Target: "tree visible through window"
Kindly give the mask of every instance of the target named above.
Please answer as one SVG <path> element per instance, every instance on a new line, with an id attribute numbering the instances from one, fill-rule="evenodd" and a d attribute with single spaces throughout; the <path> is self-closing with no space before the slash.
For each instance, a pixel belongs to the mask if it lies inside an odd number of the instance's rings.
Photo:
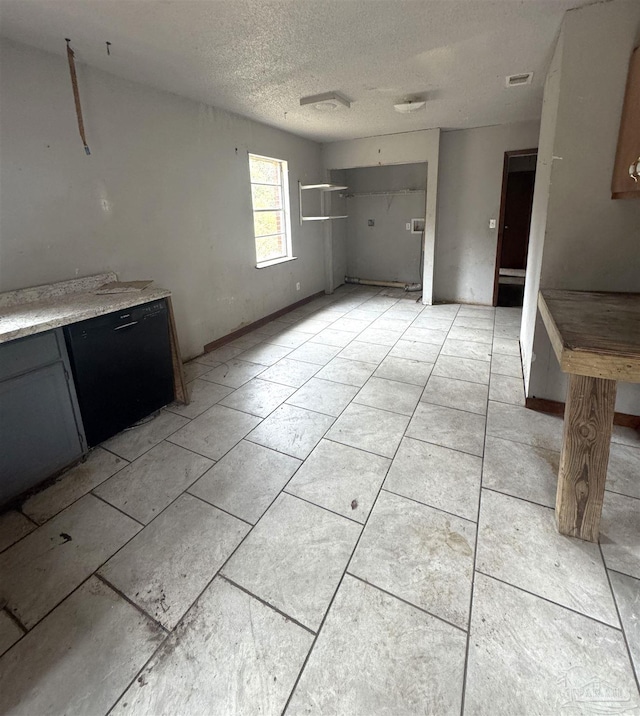
<path id="1" fill-rule="evenodd" d="M 258 266 L 281 259 L 292 258 L 289 210 L 288 172 L 287 161 L 249 154 L 250 174 L 257 262 Z"/>

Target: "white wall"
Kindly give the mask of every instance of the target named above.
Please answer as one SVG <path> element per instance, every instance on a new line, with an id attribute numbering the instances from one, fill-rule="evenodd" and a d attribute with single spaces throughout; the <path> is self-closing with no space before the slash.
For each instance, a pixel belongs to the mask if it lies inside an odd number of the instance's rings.
<path id="1" fill-rule="evenodd" d="M 610 187 L 630 53 L 640 40 L 640 4 L 635 0 L 615 0 L 609 3 L 593 5 L 567 12 L 563 23 L 561 51 L 556 53 L 556 77 L 547 83 L 543 122 L 553 134 L 550 173 L 534 204 L 535 241 L 530 244 L 530 267 L 534 261 L 540 264 L 540 287 L 605 291 L 640 291 L 640 200 L 610 200 Z M 531 279 L 527 284 L 525 316 L 521 337 L 526 358 L 530 355 L 531 336 L 535 331 L 528 389 L 528 396 L 564 401 L 566 381 L 551 351 L 546 333 L 540 320 L 535 320 L 536 283 Z M 619 385 L 617 407 L 619 411 L 640 415 L 640 385 Z M 556 91 L 558 95 L 554 133 L 552 118 Z M 545 222 L 543 195 L 548 189 L 548 205 Z M 549 157 L 549 139 L 545 138 L 547 161 Z"/>
<path id="2" fill-rule="evenodd" d="M 536 122 L 524 122 L 465 130 L 442 132 L 440 150 L 438 206 L 438 225 L 436 234 L 434 299 L 440 301 L 491 305 L 493 298 L 495 264 L 497 245 L 497 229 L 489 229 L 489 219 L 499 219 L 503 169 L 504 152 L 537 147 L 540 125 Z"/>
<path id="3" fill-rule="evenodd" d="M 430 305 L 433 301 L 434 260 L 436 227 L 436 209 L 437 203 L 440 136 L 440 129 L 426 130 L 335 142 L 323 145 L 323 162 L 326 170 L 342 169 L 422 162 L 428 163 L 427 183 L 430 188 L 426 196 L 425 215 L 425 242 L 422 302 Z"/>
<path id="4" fill-rule="evenodd" d="M 560 93 L 560 84 L 563 43 L 562 32 L 557 43 L 547 75 L 545 84 L 533 202 L 525 284 L 521 333 L 521 348 L 525 386 L 528 390 L 530 378 L 534 331 L 537 311 L 537 299 L 539 288 L 545 238 L 552 170 L 554 159 L 554 144 Z"/>
<path id="5" fill-rule="evenodd" d="M 157 284 L 173 291 L 182 350 L 185 357 L 200 353 L 204 344 L 324 288 L 323 228 L 312 223 L 299 227 L 297 179 L 310 184 L 323 178 L 320 145 L 251 121 L 84 66 L 77 67 L 90 156 L 84 154 L 77 126 L 66 58 L 2 40 L 0 51 L 0 147 L 0 291 L 112 270 L 123 279 L 153 278 Z M 289 162 L 294 253 L 299 260 L 259 270 L 255 266 L 247 151 L 285 159 Z"/>
<path id="6" fill-rule="evenodd" d="M 347 221 L 347 275 L 360 278 L 407 283 L 421 283 L 420 259 L 421 255 L 422 233 L 414 234 L 406 230 L 406 224 L 411 222 L 412 218 L 423 218 L 427 175 L 427 164 L 421 163 L 351 169 L 344 172 L 348 191 L 346 205 Z M 406 190 L 412 189 L 417 193 L 380 193 Z M 370 218 L 374 223 L 373 227 L 368 224 Z"/>

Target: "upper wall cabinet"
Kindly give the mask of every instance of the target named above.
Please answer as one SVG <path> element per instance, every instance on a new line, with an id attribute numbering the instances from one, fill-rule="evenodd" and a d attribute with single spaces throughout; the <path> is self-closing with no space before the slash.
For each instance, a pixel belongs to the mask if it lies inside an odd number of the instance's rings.
<path id="1" fill-rule="evenodd" d="M 616 158 L 612 182 L 612 199 L 640 198 L 640 47 L 634 50 L 631 58 L 621 119 Z"/>

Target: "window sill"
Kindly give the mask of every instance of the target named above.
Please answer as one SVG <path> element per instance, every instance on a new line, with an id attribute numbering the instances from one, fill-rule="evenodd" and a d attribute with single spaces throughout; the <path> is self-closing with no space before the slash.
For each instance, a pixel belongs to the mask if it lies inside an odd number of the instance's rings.
<path id="1" fill-rule="evenodd" d="M 257 269 L 261 269 L 269 267 L 275 265 L 295 260 L 297 260 L 297 257 L 291 256 L 280 258 L 272 260 L 259 263 L 255 264 Z"/>

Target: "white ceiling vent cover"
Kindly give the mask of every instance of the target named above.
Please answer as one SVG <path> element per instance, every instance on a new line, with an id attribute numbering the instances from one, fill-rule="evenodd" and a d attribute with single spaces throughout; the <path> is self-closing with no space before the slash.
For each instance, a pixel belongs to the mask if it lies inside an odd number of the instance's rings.
<path id="1" fill-rule="evenodd" d="M 328 112 L 344 109 L 349 109 L 351 105 L 351 102 L 337 92 L 329 92 L 321 94 L 305 97 L 300 99 L 300 106 L 313 105 L 317 110 Z"/>
<path id="2" fill-rule="evenodd" d="M 533 72 L 529 72 L 527 73 L 523 73 L 506 76 L 505 81 L 506 87 L 513 87 L 525 85 L 531 85 L 533 77 Z"/>

